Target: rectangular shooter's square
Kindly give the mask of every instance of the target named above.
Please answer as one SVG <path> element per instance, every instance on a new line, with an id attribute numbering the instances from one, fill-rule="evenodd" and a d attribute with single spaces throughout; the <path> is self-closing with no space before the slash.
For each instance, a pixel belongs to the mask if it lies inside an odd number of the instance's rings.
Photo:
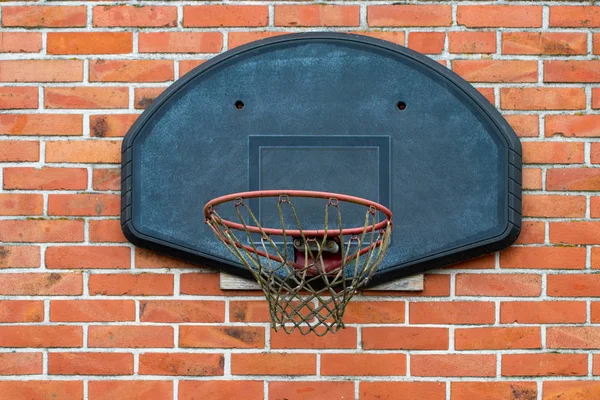
<path id="1" fill-rule="evenodd" d="M 249 182 L 248 187 L 249 191 L 282 189 L 309 190 L 348 194 L 372 200 L 389 208 L 391 204 L 390 193 L 390 148 L 391 138 L 387 136 L 281 136 L 251 135 L 248 140 L 249 160 Z M 322 229 L 324 222 L 324 208 L 326 204 L 322 199 L 312 199 L 296 198 L 294 204 L 297 214 L 301 219 L 304 229 Z M 275 197 L 251 200 L 250 207 L 256 212 L 262 226 L 281 227 Z M 344 227 L 363 226 L 365 215 L 364 207 L 352 204 L 345 204 L 342 213 Z M 336 224 L 335 216 L 330 215 L 331 224 Z M 286 219 L 292 217 L 286 214 Z"/>

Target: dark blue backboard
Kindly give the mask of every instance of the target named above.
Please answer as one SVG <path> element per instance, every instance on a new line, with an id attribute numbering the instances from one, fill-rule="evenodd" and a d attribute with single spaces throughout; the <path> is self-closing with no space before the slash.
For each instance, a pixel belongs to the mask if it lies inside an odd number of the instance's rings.
<path id="1" fill-rule="evenodd" d="M 204 223 L 202 208 L 209 199 L 230 193 L 263 189 L 300 189 L 343 193 L 375 200 L 393 210 L 395 224 L 390 247 L 371 284 L 463 260 L 506 247 L 516 240 L 521 227 L 521 146 L 513 130 L 487 100 L 462 79 L 434 61 L 401 46 L 356 35 L 329 33 L 287 35 L 255 42 L 215 57 L 178 80 L 141 115 L 123 142 L 122 226 L 126 236 L 135 244 L 204 265 L 220 267 L 245 276 L 245 272 Z M 322 209 L 307 203 L 299 209 L 316 229 L 322 222 Z M 256 210 L 265 226 L 278 216 L 258 203 Z M 344 213 L 345 223 L 361 225 L 365 214 Z"/>

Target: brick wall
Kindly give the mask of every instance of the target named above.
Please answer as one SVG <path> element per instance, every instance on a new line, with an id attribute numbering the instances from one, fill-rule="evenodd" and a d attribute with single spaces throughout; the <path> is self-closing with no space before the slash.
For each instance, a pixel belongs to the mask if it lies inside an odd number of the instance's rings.
<path id="1" fill-rule="evenodd" d="M 0 399 L 328 399 L 399 399 L 456 400 L 479 399 L 600 399 L 600 225 L 600 149 L 600 8 L 591 1 L 429 1 L 394 5 L 385 1 L 336 1 L 331 4 L 281 1 L 91 2 L 2 1 L 0 8 L 0 182 Z M 174 80 L 213 55 L 252 40 L 283 33 L 311 30 L 356 31 L 395 42 L 430 55 L 474 84 L 503 113 L 522 139 L 524 152 L 524 228 L 517 245 L 504 252 L 427 274 L 423 293 L 367 293 L 352 302 L 347 314 L 348 329 L 325 338 L 290 336 L 269 331 L 265 306 L 257 292 L 223 293 L 218 287 L 218 274 L 136 248 L 126 243 L 118 227 L 120 139 L 142 110 Z"/>

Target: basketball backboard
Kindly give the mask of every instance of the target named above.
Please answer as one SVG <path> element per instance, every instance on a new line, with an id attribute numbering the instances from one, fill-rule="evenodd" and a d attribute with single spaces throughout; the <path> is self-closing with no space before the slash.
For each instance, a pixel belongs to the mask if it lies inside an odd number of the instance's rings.
<path id="1" fill-rule="evenodd" d="M 517 136 L 495 108 L 473 87 L 437 62 L 401 46 L 363 36 L 337 33 L 310 33 L 278 36 L 241 46 L 207 61 L 174 83 L 141 115 L 124 138 L 122 160 L 122 227 L 127 238 L 137 245 L 245 277 L 251 277 L 204 224 L 203 207 L 210 199 L 230 193 L 254 190 L 293 189 L 343 193 L 376 201 L 393 211 L 395 225 L 387 254 L 369 284 L 377 284 L 502 249 L 515 241 L 521 228 L 521 146 Z M 297 205 L 314 229 L 323 223 L 320 210 L 309 203 Z M 279 218 L 258 201 L 252 204 L 264 227 Z M 343 217 L 352 225 L 354 221 L 351 210 Z"/>

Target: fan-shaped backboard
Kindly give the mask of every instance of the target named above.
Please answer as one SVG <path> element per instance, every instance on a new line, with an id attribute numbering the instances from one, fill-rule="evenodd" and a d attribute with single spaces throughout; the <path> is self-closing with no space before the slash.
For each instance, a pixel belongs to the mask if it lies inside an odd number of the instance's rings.
<path id="1" fill-rule="evenodd" d="M 122 224 L 125 235 L 132 243 L 204 265 L 220 267 L 247 277 L 244 271 L 203 222 L 202 206 L 211 198 L 235 192 L 266 189 L 298 189 L 344 193 L 377 201 L 393 210 L 395 225 L 389 250 L 371 283 L 377 283 L 470 258 L 509 246 L 518 236 L 521 224 L 521 145 L 514 132 L 493 106 L 465 81 L 435 61 L 403 47 L 363 36 L 335 33 L 312 33 L 280 36 L 248 44 L 215 57 L 179 79 L 144 112 L 130 130 L 123 143 Z M 258 206 L 264 224 L 277 216 Z M 311 207 L 301 211 L 310 215 Z M 315 224 L 323 223 L 316 215 Z"/>

